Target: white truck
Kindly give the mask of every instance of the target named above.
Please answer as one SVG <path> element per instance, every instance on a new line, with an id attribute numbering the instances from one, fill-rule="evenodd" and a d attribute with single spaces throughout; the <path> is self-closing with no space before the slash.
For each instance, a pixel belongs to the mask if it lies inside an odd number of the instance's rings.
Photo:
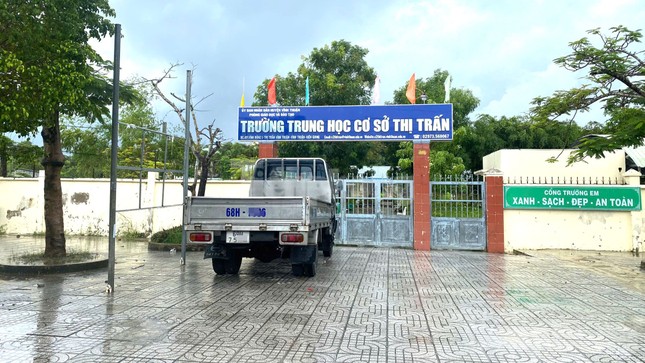
<path id="1" fill-rule="evenodd" d="M 267 263 L 277 258 L 290 258 L 293 276 L 315 276 L 318 250 L 322 251 L 324 257 L 332 257 L 336 224 L 335 184 L 326 162 L 319 158 L 263 158 L 256 162 L 250 187 L 249 197 L 227 198 L 201 197 L 188 197 L 185 206 L 185 233 L 189 242 L 210 244 L 205 252 L 204 259 L 211 258 L 213 270 L 217 275 L 238 274 L 243 256 L 254 258 Z"/>

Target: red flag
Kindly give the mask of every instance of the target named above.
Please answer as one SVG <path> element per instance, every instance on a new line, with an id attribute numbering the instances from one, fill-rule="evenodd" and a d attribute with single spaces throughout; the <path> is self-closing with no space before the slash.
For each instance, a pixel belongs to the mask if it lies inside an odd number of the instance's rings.
<path id="1" fill-rule="evenodd" d="M 268 85 L 268 101 L 269 105 L 277 104 L 276 103 L 276 90 L 275 85 L 276 81 L 274 76 L 274 78 L 272 78 Z"/>
<path id="2" fill-rule="evenodd" d="M 416 90 L 415 73 L 413 73 L 410 79 L 407 87 L 406 96 L 409 101 L 412 105 L 416 103 Z"/>

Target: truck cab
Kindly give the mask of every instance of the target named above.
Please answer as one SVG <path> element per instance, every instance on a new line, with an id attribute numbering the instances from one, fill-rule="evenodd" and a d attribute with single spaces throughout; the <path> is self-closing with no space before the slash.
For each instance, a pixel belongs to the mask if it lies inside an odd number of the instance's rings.
<path id="1" fill-rule="evenodd" d="M 335 205 L 334 181 L 324 159 L 314 158 L 273 158 L 271 159 L 259 159 L 255 165 L 249 193 L 250 197 L 273 197 L 306 196 Z"/>

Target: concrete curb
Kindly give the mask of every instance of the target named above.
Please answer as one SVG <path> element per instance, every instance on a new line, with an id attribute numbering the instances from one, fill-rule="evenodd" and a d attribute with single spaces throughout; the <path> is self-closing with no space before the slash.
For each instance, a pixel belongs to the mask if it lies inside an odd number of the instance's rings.
<path id="1" fill-rule="evenodd" d="M 108 267 L 108 259 L 100 259 L 87 262 L 74 263 L 58 265 L 12 265 L 0 264 L 0 274 L 21 275 L 38 275 L 43 274 L 66 273 L 83 271 L 88 270 L 104 268 Z"/>

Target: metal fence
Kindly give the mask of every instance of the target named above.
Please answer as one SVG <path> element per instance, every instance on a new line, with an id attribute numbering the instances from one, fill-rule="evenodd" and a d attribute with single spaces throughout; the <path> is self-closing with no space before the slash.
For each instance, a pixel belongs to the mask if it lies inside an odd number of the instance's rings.
<path id="1" fill-rule="evenodd" d="M 579 176 L 551 176 L 547 177 L 535 176 L 515 176 L 511 177 L 504 177 L 504 184 L 550 184 L 573 185 L 625 185 L 626 181 L 623 177 L 613 176 L 601 177 L 595 176 L 591 177 Z"/>
<path id="2" fill-rule="evenodd" d="M 485 250 L 486 246 L 485 203 L 485 184 L 481 177 L 472 175 L 462 176 L 433 176 L 430 184 L 431 218 L 432 231 L 431 238 L 431 248 L 436 249 L 481 250 Z"/>

